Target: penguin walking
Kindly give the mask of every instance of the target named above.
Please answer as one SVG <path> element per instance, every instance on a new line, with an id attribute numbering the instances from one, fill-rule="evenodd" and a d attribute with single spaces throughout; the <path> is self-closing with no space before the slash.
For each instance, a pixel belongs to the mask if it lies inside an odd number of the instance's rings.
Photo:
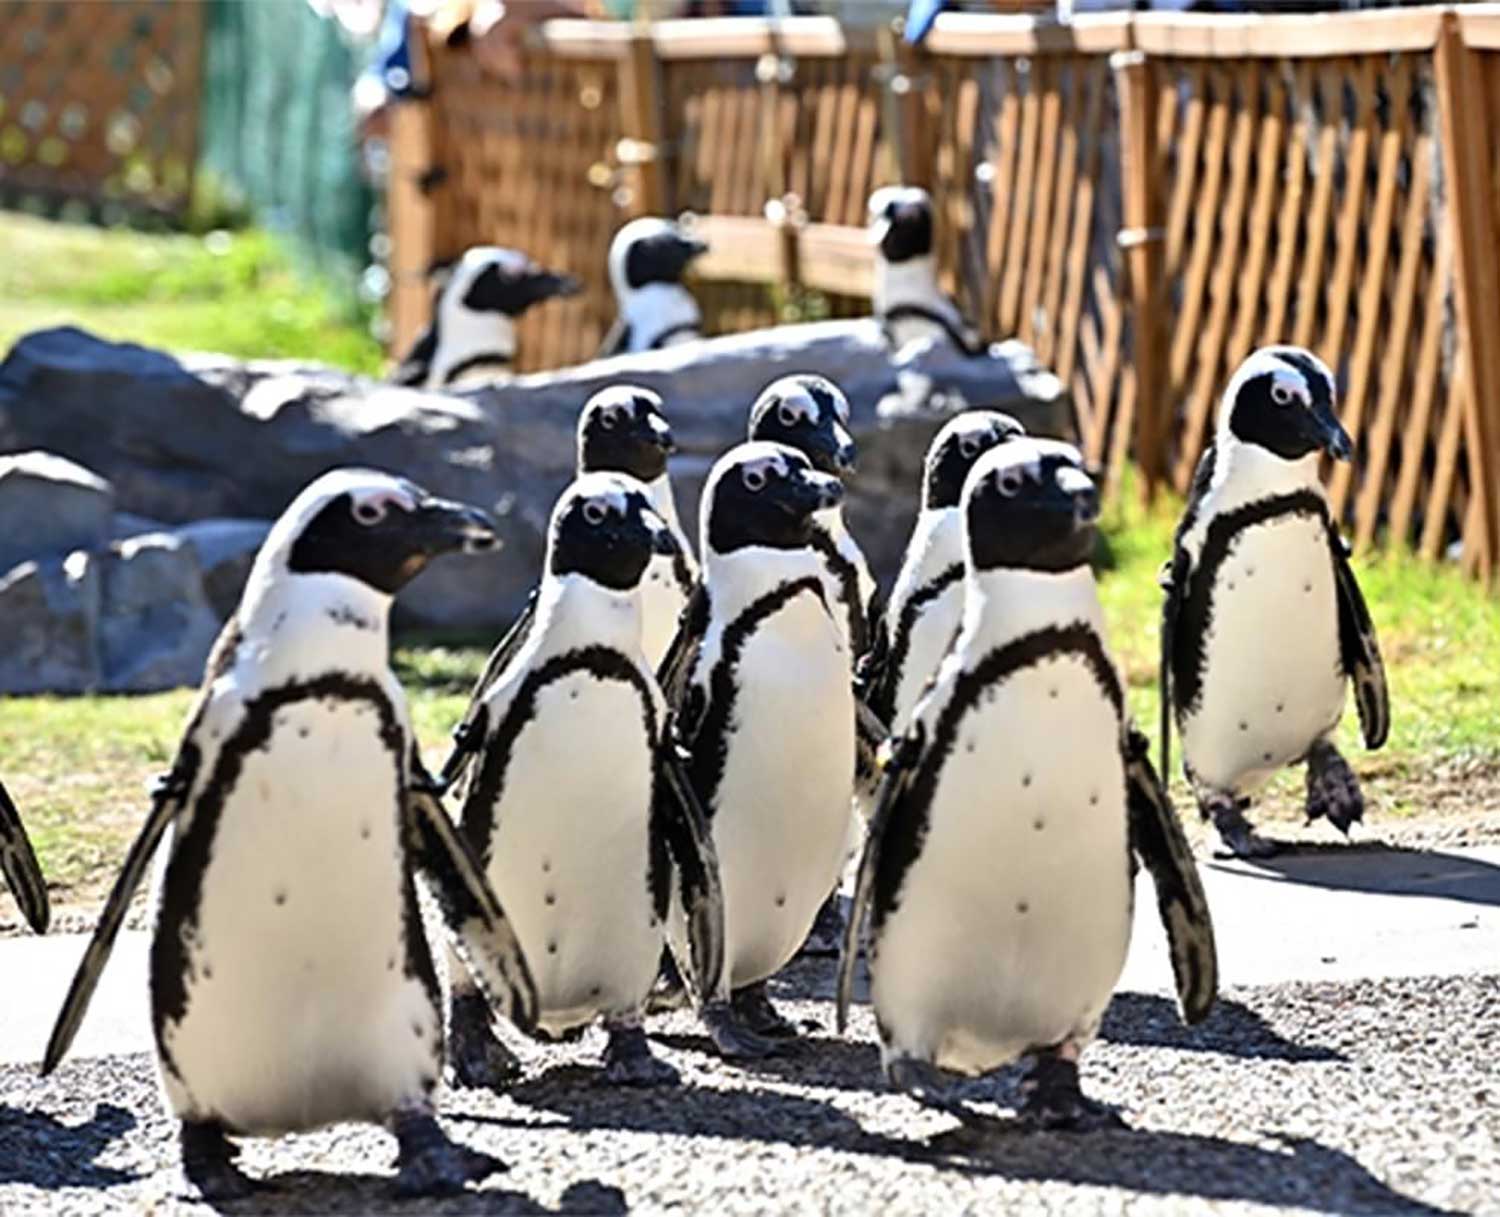
<path id="1" fill-rule="evenodd" d="M 868 202 L 868 233 L 876 249 L 872 307 L 891 347 L 896 350 L 917 338 L 936 337 L 968 357 L 985 353 L 987 345 L 953 299 L 938 284 L 934 241 L 935 221 L 932 199 L 926 190 L 910 186 L 887 186 L 874 191 Z"/>
<path id="2" fill-rule="evenodd" d="M 1245 815 L 1251 797 L 1277 770 L 1306 761 L 1307 819 L 1325 818 L 1344 833 L 1363 815 L 1363 797 L 1353 771 L 1332 742 L 1352 679 L 1365 746 L 1377 750 L 1387 739 L 1390 719 L 1389 695 L 1374 627 L 1319 479 L 1319 455 L 1351 460 L 1354 446 L 1335 415 L 1335 378 L 1322 360 L 1298 346 L 1271 346 L 1253 352 L 1233 375 L 1219 404 L 1214 440 L 1200 459 L 1163 583 L 1165 594 L 1161 640 L 1162 770 L 1169 773 L 1169 740 L 1173 716 L 1182 738 L 1184 767 L 1203 816 L 1212 822 L 1225 847 L 1236 856 L 1262 856 L 1278 849 L 1253 831 Z M 1295 629 L 1277 628 L 1292 615 Z"/>
<path id="3" fill-rule="evenodd" d="M 702 337 L 702 318 L 698 303 L 681 281 L 688 264 L 708 251 L 707 243 L 688 234 L 678 223 L 659 217 L 642 217 L 623 225 L 613 237 L 608 256 L 608 273 L 617 303 L 617 318 L 602 343 L 597 358 L 660 349 Z"/>
<path id="4" fill-rule="evenodd" d="M 337 470 L 310 483 L 278 519 L 255 561 L 242 600 L 217 642 L 176 757 L 109 897 L 48 1044 L 41 1071 L 50 1074 L 68 1050 L 145 869 L 164 836 L 168 841 L 150 951 L 150 989 L 158 1064 L 168 1104 L 178 1118 L 184 1174 L 209 1198 L 245 1196 L 253 1184 L 235 1165 L 231 1136 L 274 1136 L 348 1120 L 384 1124 L 398 1140 L 398 1192 L 452 1192 L 503 1167 L 497 1160 L 449 1141 L 434 1117 L 445 1040 L 438 984 L 418 905 L 414 876 L 420 870 L 439 901 L 465 961 L 500 1012 L 526 1026 L 536 1018 L 536 993 L 515 936 L 481 871 L 436 799 L 425 791 L 403 691 L 388 666 L 388 616 L 393 595 L 437 554 L 494 547 L 495 535 L 484 513 L 434 498 L 407 480 L 365 470 Z"/>
<path id="5" fill-rule="evenodd" d="M 445 778 L 472 767 L 460 825 L 496 889 L 506 892 L 506 907 L 536 980 L 540 1031 L 559 1037 L 603 1018 L 608 1038 L 605 1059 L 609 1080 L 629 1084 L 675 1083 L 677 1071 L 650 1055 L 641 1014 L 664 948 L 674 873 L 679 879 L 677 902 L 687 913 L 691 951 L 679 966 L 700 988 L 716 989 L 723 956 L 723 912 L 717 866 L 704 814 L 692 793 L 668 727 L 661 691 L 641 648 L 642 582 L 654 556 L 675 553 L 678 542 L 642 483 L 622 474 L 584 473 L 563 493 L 552 514 L 545 571 L 528 637 L 472 710 L 467 756 L 445 767 Z M 450 1023 L 456 1076 L 463 1085 L 499 1088 L 516 1070 L 510 1052 L 489 1034 L 489 1004 L 460 976 L 454 984 Z"/>
<path id="6" fill-rule="evenodd" d="M 516 323 L 532 306 L 553 298 L 574 296 L 582 289 L 578 279 L 540 267 L 518 250 L 478 245 L 467 250 L 457 262 L 437 268 L 432 321 L 390 377 L 395 384 L 432 390 L 451 389 L 490 382 L 511 374 L 517 353 Z"/>
<path id="7" fill-rule="evenodd" d="M 1022 426 L 1009 415 L 989 410 L 971 410 L 953 417 L 934 437 L 925 456 L 920 510 L 882 618 L 876 625 L 874 645 L 861 666 L 861 686 L 866 703 L 878 720 L 897 730 L 937 669 L 959 628 L 963 607 L 964 545 L 960 496 L 969 470 L 990 449 L 1024 434 Z"/>
<path id="8" fill-rule="evenodd" d="M 1205 1017 L 1217 989 L 1214 941 L 1208 910 L 1187 843 L 1147 756 L 1149 744 L 1126 722 L 1122 686 L 1103 642 L 1102 615 L 1089 563 L 1095 545 L 1096 491 L 1076 450 L 1057 442 L 1017 438 L 988 451 L 970 471 L 963 492 L 965 602 L 961 631 L 891 752 L 863 857 L 839 975 L 838 1026 L 846 1025 L 861 925 L 868 916 L 871 993 L 889 1083 L 970 1121 L 969 1111 L 943 1093 L 934 1070 L 976 1077 L 1028 1055 L 1035 1062 L 1024 1088 L 1023 1120 L 1045 1127 L 1086 1127 L 1113 1123 L 1113 1113 L 1083 1097 L 1078 1080 L 1078 1055 L 1095 1035 L 1125 961 L 1132 923 L 1134 851 L 1151 871 L 1169 938 L 1182 1012 L 1190 1023 Z"/>
<path id="9" fill-rule="evenodd" d="M 728 451 L 713 467 L 703 493 L 700 548 L 705 573 L 663 667 L 663 685 L 687 750 L 689 779 L 709 818 L 723 886 L 725 943 L 722 983 L 701 1014 L 718 1052 L 729 1058 L 764 1056 L 798 1032 L 771 1006 L 764 983 L 796 954 L 843 865 L 851 814 L 855 716 L 847 650 L 825 596 L 822 565 L 811 544 L 817 514 L 835 507 L 843 495 L 839 479 L 817 471 L 805 455 L 784 445 L 750 441 Z"/>
<path id="10" fill-rule="evenodd" d="M 43 875 L 18 811 L 4 786 L 0 782 L 0 870 L 23 916 L 33 931 L 39 934 L 45 933 L 50 922 L 50 900 Z"/>

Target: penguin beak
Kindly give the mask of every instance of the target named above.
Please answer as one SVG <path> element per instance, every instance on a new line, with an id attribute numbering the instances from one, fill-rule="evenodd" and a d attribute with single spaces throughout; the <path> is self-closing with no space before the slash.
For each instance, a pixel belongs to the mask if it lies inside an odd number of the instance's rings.
<path id="1" fill-rule="evenodd" d="M 841 425 L 835 423 L 830 427 L 822 427 L 812 434 L 807 445 L 807 453 L 818 470 L 842 478 L 853 475 L 856 468 L 856 447 L 851 436 Z"/>
<path id="2" fill-rule="evenodd" d="M 844 486 L 838 478 L 829 474 L 813 471 L 803 471 L 790 482 L 796 506 L 808 515 L 839 506 L 844 499 Z"/>
<path id="3" fill-rule="evenodd" d="M 582 282 L 572 275 L 558 274 L 549 271 L 541 273 L 539 286 L 541 299 L 577 296 L 582 290 Z"/>
<path id="4" fill-rule="evenodd" d="M 656 415 L 652 415 L 649 422 L 650 434 L 650 442 L 667 454 L 671 454 L 677 451 L 670 426 L 665 420 Z"/>
<path id="5" fill-rule="evenodd" d="M 409 526 L 415 535 L 413 539 L 420 551 L 430 556 L 451 552 L 480 553 L 498 550 L 502 545 L 489 515 L 475 507 L 439 499 L 427 499 L 422 502 L 411 518 Z"/>
<path id="6" fill-rule="evenodd" d="M 1065 466 L 1059 470 L 1056 476 L 1056 486 L 1066 495 L 1072 510 L 1075 526 L 1087 527 L 1093 525 L 1100 516 L 1100 506 L 1098 490 L 1093 480 L 1081 469 Z"/>
<path id="7" fill-rule="evenodd" d="M 640 514 L 641 522 L 649 534 L 652 552 L 657 555 L 676 556 L 680 551 L 675 537 L 663 518 L 652 510 L 643 510 Z"/>
<path id="8" fill-rule="evenodd" d="M 1320 444 L 1335 460 L 1348 461 L 1352 459 L 1354 450 L 1350 436 L 1338 421 L 1330 413 L 1325 417 L 1316 419 L 1320 432 Z"/>

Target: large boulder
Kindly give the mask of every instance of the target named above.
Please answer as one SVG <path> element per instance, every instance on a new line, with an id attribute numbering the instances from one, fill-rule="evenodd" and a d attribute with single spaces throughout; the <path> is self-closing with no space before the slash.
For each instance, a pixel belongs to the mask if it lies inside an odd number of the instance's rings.
<path id="1" fill-rule="evenodd" d="M 107 475 L 123 510 L 176 525 L 208 517 L 274 518 L 309 480 L 334 466 L 359 465 L 399 471 L 440 494 L 482 506 L 495 514 L 505 546 L 498 554 L 436 562 L 399 599 L 398 620 L 412 624 L 491 631 L 507 622 L 536 578 L 551 504 L 572 474 L 576 412 L 594 390 L 623 380 L 662 392 L 681 450 L 672 467 L 685 524 L 693 528 L 703 476 L 718 453 L 743 438 L 748 405 L 769 380 L 797 370 L 828 374 L 849 394 L 862 467 L 850 498 L 851 525 L 865 544 L 879 576 L 893 576 L 915 510 L 918 476 L 927 440 L 953 410 L 967 404 L 1007 409 L 1038 434 L 1069 434 L 1072 414 L 1060 382 L 1035 368 L 1024 348 L 999 346 L 989 358 L 960 361 L 928 344 L 891 357 L 874 322 L 852 321 L 781 327 L 529 375 L 463 394 L 434 394 L 379 384 L 326 369 L 278 362 L 239 362 L 219 356 L 172 356 L 129 345 L 109 344 L 73 328 L 42 331 L 20 340 L 0 367 L 0 450 L 44 446 Z"/>
<path id="2" fill-rule="evenodd" d="M 183 542 L 192 550 L 201 573 L 203 586 L 208 602 L 222 623 L 237 607 L 255 557 L 271 528 L 271 521 L 244 519 L 206 519 L 171 530 L 171 535 Z"/>
<path id="3" fill-rule="evenodd" d="M 5 624 L 0 647 L 0 692 L 11 694 L 92 692 L 100 689 L 103 683 L 97 643 L 100 596 L 99 563 L 86 552 L 78 551 L 65 558 L 50 558 L 22 563 L 0 576 L 0 620 Z"/>
<path id="4" fill-rule="evenodd" d="M 219 631 L 219 619 L 205 596 L 203 576 L 192 544 L 169 534 L 150 534 L 113 544 L 98 563 L 100 572 L 99 648 L 104 690 L 112 692 L 146 692 L 200 683 L 208 655 Z"/>
<path id="5" fill-rule="evenodd" d="M 26 560 L 63 556 L 75 550 L 95 548 L 109 538 L 115 498 L 110 484 L 89 470 L 52 452 L 27 451 L 0 456 L 0 575 Z"/>

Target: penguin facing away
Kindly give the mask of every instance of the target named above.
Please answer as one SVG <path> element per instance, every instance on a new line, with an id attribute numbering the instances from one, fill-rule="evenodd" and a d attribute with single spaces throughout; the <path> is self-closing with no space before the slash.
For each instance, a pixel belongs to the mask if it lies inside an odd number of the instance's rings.
<path id="1" fill-rule="evenodd" d="M 448 1140 L 433 1117 L 444 1052 L 438 984 L 417 903 L 414 871 L 432 886 L 463 957 L 500 1012 L 526 1026 L 536 1018 L 536 993 L 514 934 L 480 869 L 436 800 L 425 792 L 404 693 L 388 665 L 388 616 L 393 595 L 437 554 L 493 548 L 496 536 L 484 513 L 435 498 L 406 480 L 366 470 L 338 470 L 314 480 L 281 515 L 255 560 L 241 603 L 217 641 L 175 759 L 113 889 L 54 1028 L 41 1071 L 49 1074 L 67 1052 L 146 867 L 164 836 L 168 843 L 150 952 L 151 1001 L 158 1063 L 168 1104 L 179 1120 L 184 1172 L 208 1198 L 246 1195 L 253 1186 L 235 1165 L 231 1135 L 277 1135 L 349 1120 L 384 1124 L 399 1141 L 397 1190 L 411 1194 L 458 1190 L 502 1165 Z"/>
<path id="2" fill-rule="evenodd" d="M 867 704 L 876 717 L 896 731 L 934 673 L 958 630 L 963 608 L 964 544 L 960 495 L 969 470 L 989 450 L 1025 433 L 1020 424 L 1009 415 L 990 410 L 970 410 L 953 417 L 934 437 L 925 456 L 920 508 L 895 584 L 876 629 L 874 645 L 861 666 L 861 682 Z"/>
<path id="3" fill-rule="evenodd" d="M 660 349 L 702 337 L 702 317 L 697 301 L 680 280 L 689 264 L 709 250 L 705 242 L 688 234 L 677 222 L 658 217 L 641 217 L 623 225 L 613 237 L 608 256 L 608 273 L 617 303 L 617 316 L 598 353 L 597 358 Z"/>
<path id="4" fill-rule="evenodd" d="M 0 783 L 0 871 L 28 925 L 38 934 L 46 933 L 50 920 L 50 900 L 41 869 L 16 807 L 2 783 Z"/>
<path id="5" fill-rule="evenodd" d="M 837 478 L 817 471 L 803 453 L 783 445 L 752 441 L 733 448 L 714 465 L 703 491 L 700 547 L 705 573 L 662 669 L 663 686 L 688 753 L 688 777 L 709 818 L 723 886 L 725 943 L 722 984 L 701 1014 L 716 1048 L 726 1057 L 765 1056 L 797 1031 L 775 1011 L 765 993 L 765 982 L 795 955 L 842 866 L 850 820 L 854 749 L 854 707 L 847 651 L 825 598 L 821 563 L 810 545 L 816 514 L 838 505 L 843 490 Z"/>
<path id="6" fill-rule="evenodd" d="M 935 337 L 968 356 L 983 354 L 987 345 L 953 299 L 938 284 L 934 238 L 935 218 L 931 197 L 923 188 L 908 186 L 886 186 L 873 192 L 868 202 L 867 230 L 876 249 L 872 301 L 873 310 L 893 350 L 916 339 Z"/>
<path id="7" fill-rule="evenodd" d="M 1336 418 L 1334 375 L 1314 354 L 1294 346 L 1272 346 L 1251 353 L 1231 379 L 1219 405 L 1215 436 L 1200 461 L 1165 574 L 1161 661 L 1163 770 L 1168 772 L 1171 717 L 1182 735 L 1184 767 L 1200 807 L 1230 852 L 1243 856 L 1265 855 L 1278 847 L 1255 834 L 1244 815 L 1251 796 L 1280 768 L 1307 762 L 1307 819 L 1326 818 L 1344 833 L 1363 815 L 1364 800 L 1354 773 L 1332 742 L 1352 679 L 1366 748 L 1378 749 L 1387 739 L 1390 717 L 1389 695 L 1374 628 L 1318 476 L 1320 453 L 1348 461 L 1354 446 Z M 1276 631 L 1275 645 L 1266 645 L 1269 633 L 1292 612 L 1298 627 Z"/>
<path id="8" fill-rule="evenodd" d="M 969 1121 L 968 1109 L 943 1094 L 933 1071 L 976 1076 L 1031 1055 L 1022 1120 L 1047 1127 L 1107 1126 L 1114 1116 L 1081 1095 L 1078 1056 L 1095 1034 L 1125 961 L 1132 923 L 1133 850 L 1152 871 L 1185 1017 L 1193 1023 L 1208 1013 L 1217 987 L 1214 941 L 1208 910 L 1187 843 L 1146 755 L 1149 745 L 1125 720 L 1122 686 L 1103 641 L 1102 615 L 1089 565 L 1095 542 L 1098 496 L 1076 450 L 1059 442 L 1017 438 L 989 450 L 971 470 L 963 490 L 965 601 L 961 631 L 890 755 L 861 864 L 839 976 L 838 1026 L 846 1026 L 861 926 L 868 916 L 871 994 L 888 1081 Z"/>
<path id="9" fill-rule="evenodd" d="M 479 724 L 465 764 L 473 769 L 460 824 L 493 885 L 506 892 L 506 904 L 539 990 L 538 1028 L 553 1036 L 583 1028 L 602 1015 L 609 1040 L 605 1055 L 608 1079 L 635 1085 L 677 1081 L 676 1070 L 651 1056 L 641 1024 L 643 1006 L 658 972 L 676 875 L 678 906 L 686 910 L 691 948 L 679 967 L 700 988 L 717 989 L 723 954 L 723 909 L 716 862 L 703 811 L 691 794 L 652 668 L 641 651 L 641 582 L 655 555 L 668 555 L 678 548 L 672 530 L 653 508 L 647 486 L 623 474 L 584 473 L 563 493 L 552 514 L 545 571 L 527 639 L 470 713 Z M 451 1022 L 455 1070 L 460 1084 L 496 1088 L 514 1074 L 517 1062 L 490 1034 L 488 1005 L 461 978 L 455 982 Z"/>
<path id="10" fill-rule="evenodd" d="M 574 296 L 582 289 L 578 279 L 540 267 L 519 251 L 487 245 L 469 248 L 456 263 L 435 270 L 436 286 L 432 321 L 390 377 L 392 383 L 432 390 L 487 383 L 510 374 L 517 352 L 516 323 L 533 306 L 552 298 Z"/>

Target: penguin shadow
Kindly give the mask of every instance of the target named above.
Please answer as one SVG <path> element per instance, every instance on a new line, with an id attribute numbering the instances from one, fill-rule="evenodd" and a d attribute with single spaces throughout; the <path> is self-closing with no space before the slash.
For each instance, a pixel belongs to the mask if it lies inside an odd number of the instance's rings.
<path id="1" fill-rule="evenodd" d="M 1411 848 L 1375 841 L 1352 844 L 1285 842 L 1283 852 L 1267 857 L 1252 859 L 1216 859 L 1207 864 L 1213 869 L 1248 878 L 1366 894 L 1441 898 L 1469 904 L 1500 906 L 1500 866 L 1479 859 L 1436 850 Z"/>
<path id="2" fill-rule="evenodd" d="M 1206 1020 L 1192 1028 L 1183 1024 L 1175 1002 L 1165 997 L 1133 992 L 1117 993 L 1107 1008 L 1100 1032 L 1100 1038 L 1111 1043 L 1188 1051 L 1209 1052 L 1247 1059 L 1299 1062 L 1342 1062 L 1348 1059 L 1342 1052 L 1316 1045 L 1303 1045 L 1282 1036 L 1251 1007 L 1220 995 Z"/>
<path id="3" fill-rule="evenodd" d="M 241 1200 L 210 1202 L 184 1195 L 182 1201 L 204 1204 L 216 1212 L 228 1215 L 327 1214 L 397 1215 L 420 1214 L 425 1217 L 453 1214 L 511 1217 L 558 1214 L 613 1215 L 629 1211 L 624 1195 L 619 1189 L 593 1180 L 571 1184 L 561 1197 L 558 1208 L 548 1208 L 523 1193 L 492 1187 L 443 1196 L 399 1197 L 391 1192 L 391 1176 L 295 1170 L 261 1178 L 255 1192 Z"/>
<path id="4" fill-rule="evenodd" d="M 0 1185 L 25 1184 L 49 1189 L 69 1187 L 103 1189 L 137 1180 L 138 1174 L 97 1164 L 96 1157 L 114 1141 L 137 1126 L 137 1119 L 131 1111 L 111 1103 L 98 1104 L 92 1117 L 80 1125 L 66 1123 L 51 1114 L 0 1104 Z"/>

